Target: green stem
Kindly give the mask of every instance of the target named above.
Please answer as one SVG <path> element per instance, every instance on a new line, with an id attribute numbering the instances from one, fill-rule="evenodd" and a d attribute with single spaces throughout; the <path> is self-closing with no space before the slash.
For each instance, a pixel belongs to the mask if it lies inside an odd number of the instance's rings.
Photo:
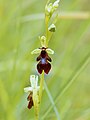
<path id="1" fill-rule="evenodd" d="M 46 31 L 46 47 L 48 47 L 48 40 L 49 42 L 48 37 L 48 31 L 49 33 L 48 28 L 49 18 L 50 17 L 45 14 L 45 19 Z M 46 4 L 47 5 L 50 1 L 51 0 L 48 0 Z"/>
<path id="2" fill-rule="evenodd" d="M 40 82 L 40 86 L 39 97 L 40 103 L 41 101 L 42 93 L 43 89 L 44 79 L 44 70 L 41 75 Z"/>
<path id="3" fill-rule="evenodd" d="M 39 96 L 39 100 L 38 105 L 39 103 L 38 112 L 40 108 L 40 106 L 42 95 L 44 83 L 44 71 L 43 69 L 40 79 L 40 85 Z"/>
<path id="4" fill-rule="evenodd" d="M 38 94 L 35 88 L 33 91 L 33 98 L 34 104 L 35 116 L 35 120 L 38 120 L 39 118 L 39 99 Z"/>
<path id="5" fill-rule="evenodd" d="M 47 15 L 45 15 L 45 19 L 46 29 L 46 47 L 48 47 L 48 40 L 49 42 L 48 37 L 48 27 L 49 19 Z"/>

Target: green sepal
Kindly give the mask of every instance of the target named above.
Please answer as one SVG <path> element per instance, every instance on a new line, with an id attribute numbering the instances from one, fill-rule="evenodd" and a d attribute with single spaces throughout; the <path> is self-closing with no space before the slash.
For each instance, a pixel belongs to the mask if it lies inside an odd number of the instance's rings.
<path id="1" fill-rule="evenodd" d="M 46 47 L 46 37 L 44 36 L 40 36 L 42 37 L 39 37 L 41 44 L 42 47 Z"/>

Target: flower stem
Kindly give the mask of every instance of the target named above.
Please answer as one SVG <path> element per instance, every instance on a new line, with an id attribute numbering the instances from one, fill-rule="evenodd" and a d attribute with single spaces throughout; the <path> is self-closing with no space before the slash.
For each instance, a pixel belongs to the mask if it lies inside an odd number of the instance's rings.
<path id="1" fill-rule="evenodd" d="M 46 31 L 46 45 L 48 48 L 48 40 L 49 42 L 48 37 L 48 25 L 49 19 L 47 15 L 45 15 L 45 19 Z"/>
<path id="2" fill-rule="evenodd" d="M 40 86 L 39 97 L 40 103 L 41 101 L 42 93 L 43 89 L 44 79 L 44 71 L 43 70 L 41 76 L 40 80 L 41 78 L 40 82 Z"/>
<path id="3" fill-rule="evenodd" d="M 35 120 L 38 120 L 39 118 L 39 99 L 37 91 L 34 89 L 33 92 L 33 98 L 34 104 L 35 116 Z"/>

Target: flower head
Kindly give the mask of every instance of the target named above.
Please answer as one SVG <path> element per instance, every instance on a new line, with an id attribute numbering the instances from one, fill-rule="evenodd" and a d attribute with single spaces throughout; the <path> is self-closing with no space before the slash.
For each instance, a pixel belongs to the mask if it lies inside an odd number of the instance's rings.
<path id="1" fill-rule="evenodd" d="M 37 69 L 40 74 L 41 74 L 44 69 L 44 71 L 47 75 L 48 74 L 51 68 L 51 64 L 49 62 L 53 61 L 52 60 L 48 55 L 47 51 L 46 50 L 47 48 L 42 47 L 41 49 L 41 53 L 40 54 L 37 58 L 36 60 L 40 62 L 37 64 Z"/>
<path id="2" fill-rule="evenodd" d="M 31 74 L 30 79 L 31 86 L 29 87 L 24 88 L 24 92 L 29 92 L 29 94 L 27 98 L 28 102 L 29 100 L 28 107 L 29 109 L 33 108 L 31 107 L 35 105 L 34 104 L 33 98 L 34 100 L 33 96 L 33 92 L 36 92 L 36 94 L 39 90 L 40 86 L 38 86 L 38 76 L 32 75 Z"/>
<path id="3" fill-rule="evenodd" d="M 38 61 L 37 68 L 38 72 L 41 74 L 44 69 L 44 71 L 47 75 L 48 74 L 51 68 L 51 66 L 50 62 L 52 62 L 52 60 L 49 56 L 48 54 L 54 54 L 54 51 L 49 48 L 42 47 L 37 49 L 36 49 L 31 52 L 32 54 L 36 54 L 39 53 L 39 55 L 36 60 Z M 37 51 L 37 52 L 36 53 L 36 51 Z"/>
<path id="4" fill-rule="evenodd" d="M 38 92 L 40 87 L 39 85 L 38 87 L 38 76 L 32 75 L 31 74 L 30 79 L 31 87 L 28 87 L 24 88 L 24 92 L 33 92 L 33 89 L 37 89 Z"/>

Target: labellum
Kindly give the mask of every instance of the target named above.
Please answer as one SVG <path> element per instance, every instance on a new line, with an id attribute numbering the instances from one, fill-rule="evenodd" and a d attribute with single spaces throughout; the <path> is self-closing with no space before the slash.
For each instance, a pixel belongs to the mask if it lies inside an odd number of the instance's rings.
<path id="1" fill-rule="evenodd" d="M 29 102 L 27 108 L 28 106 L 28 110 L 29 109 L 33 108 L 31 107 L 34 106 L 32 96 L 32 91 L 27 98 L 27 99 Z"/>
<path id="2" fill-rule="evenodd" d="M 46 50 L 48 48 L 43 47 L 39 49 L 41 49 L 41 50 L 40 54 L 37 58 L 36 60 L 40 62 L 37 64 L 37 69 L 40 74 L 41 74 L 44 69 L 44 71 L 47 75 L 48 74 L 51 68 L 51 64 L 50 63 L 48 63 L 52 61 L 50 57 L 49 58 L 48 54 Z"/>

